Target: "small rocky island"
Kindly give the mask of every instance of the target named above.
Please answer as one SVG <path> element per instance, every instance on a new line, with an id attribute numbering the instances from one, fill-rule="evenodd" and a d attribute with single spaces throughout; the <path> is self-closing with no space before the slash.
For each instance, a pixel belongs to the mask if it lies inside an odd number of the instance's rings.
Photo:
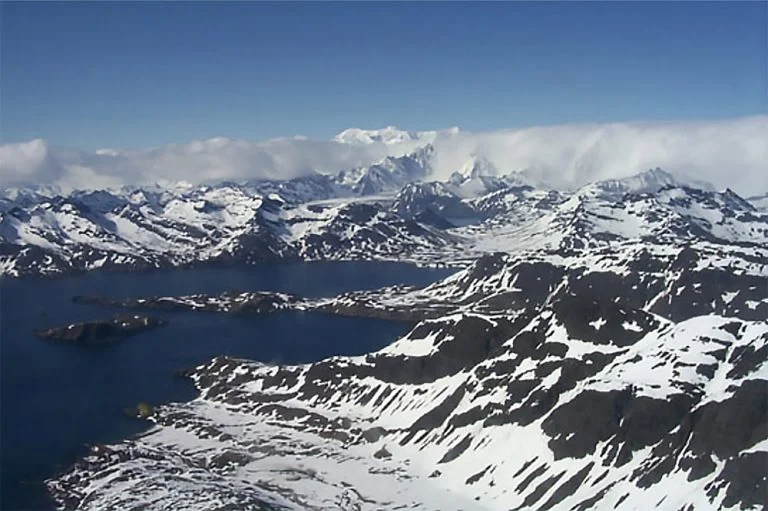
<path id="1" fill-rule="evenodd" d="M 77 323 L 64 326 L 38 330 L 34 334 L 42 339 L 79 344 L 99 344 L 113 342 L 125 337 L 135 335 L 144 331 L 167 325 L 165 320 L 145 316 L 135 315 L 118 314 L 109 319 L 105 320 Z"/>

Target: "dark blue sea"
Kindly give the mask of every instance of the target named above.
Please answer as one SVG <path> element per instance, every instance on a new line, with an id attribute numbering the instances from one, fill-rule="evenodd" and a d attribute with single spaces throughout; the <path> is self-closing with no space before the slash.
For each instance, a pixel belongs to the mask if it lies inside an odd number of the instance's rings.
<path id="1" fill-rule="evenodd" d="M 190 382 L 172 377 L 176 371 L 200 364 L 218 355 L 228 355 L 268 362 L 295 363 L 315 361 L 332 355 L 357 355 L 381 349 L 406 331 L 406 324 L 388 321 L 289 311 L 261 316 L 246 316 L 204 312 L 172 312 L 148 311 L 149 315 L 167 319 L 170 325 L 100 347 L 66 345 L 38 339 L 32 335 L 35 329 L 109 317 L 119 310 L 72 303 L 73 295 L 105 295 L 113 298 L 259 290 L 282 291 L 310 297 L 331 296 L 342 292 L 398 284 L 425 285 L 449 274 L 453 270 L 420 268 L 408 264 L 369 262 L 272 264 L 246 268 L 175 270 L 140 273 L 93 272 L 72 277 L 0 279 L 0 510 L 34 510 L 53 509 L 41 482 L 67 467 L 87 451 L 86 444 L 114 442 L 147 429 L 147 424 L 124 417 L 123 409 L 144 400 L 152 404 L 193 399 L 196 393 Z"/>

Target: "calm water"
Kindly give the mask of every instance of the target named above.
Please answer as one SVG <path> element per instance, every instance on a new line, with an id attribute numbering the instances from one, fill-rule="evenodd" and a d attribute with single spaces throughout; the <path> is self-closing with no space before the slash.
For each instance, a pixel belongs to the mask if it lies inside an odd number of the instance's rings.
<path id="1" fill-rule="evenodd" d="M 195 391 L 189 382 L 173 378 L 173 373 L 223 354 L 270 362 L 296 363 L 312 361 L 339 354 L 361 354 L 379 349 L 392 341 L 405 330 L 404 324 L 365 318 L 345 318 L 314 313 L 284 312 L 263 316 L 233 316 L 215 313 L 150 311 L 151 315 L 168 319 L 169 326 L 101 347 L 84 347 L 43 342 L 32 335 L 34 329 L 108 317 L 117 310 L 71 303 L 71 296 L 78 294 L 118 297 L 220 292 L 230 290 L 266 290 L 291 292 L 305 296 L 329 296 L 356 289 L 370 289 L 398 283 L 424 285 L 449 274 L 452 270 L 419 268 L 405 264 L 357 262 L 266 265 L 245 269 L 174 270 L 149 273 L 92 273 L 80 276 L 51 279 L 0 279 L 0 510 L 52 508 L 41 483 L 88 451 L 84 444 L 113 442 L 146 429 L 146 424 L 124 418 L 122 410 L 141 401 L 156 403 L 194 399 Z"/>

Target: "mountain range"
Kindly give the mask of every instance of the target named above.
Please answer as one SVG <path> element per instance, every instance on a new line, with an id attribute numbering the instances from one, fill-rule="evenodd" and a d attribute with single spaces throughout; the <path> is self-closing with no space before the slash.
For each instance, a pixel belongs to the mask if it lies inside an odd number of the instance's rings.
<path id="1" fill-rule="evenodd" d="M 613 222 L 622 229 L 645 228 L 645 235 L 663 235 L 661 229 L 699 229 L 713 237 L 732 239 L 741 228 L 741 236 L 761 235 L 761 213 L 732 192 L 720 193 L 685 186 L 660 168 L 626 179 L 595 182 L 575 191 L 544 189 L 521 172 L 503 173 L 481 156 L 474 155 L 445 181 L 432 181 L 433 147 L 428 144 L 402 157 L 387 157 L 374 165 L 359 167 L 333 175 L 316 173 L 288 180 L 223 181 L 215 184 L 139 187 L 60 193 L 50 189 L 7 189 L 0 199 L 0 273 L 11 275 L 48 274 L 104 268 L 141 269 L 200 264 L 243 264 L 282 259 L 346 259 L 359 257 L 364 252 L 374 258 L 449 259 L 450 248 L 488 251 L 490 242 L 512 236 L 527 243 L 532 236 L 546 244 L 563 235 L 560 224 L 587 229 L 596 222 Z M 659 197 L 643 196 L 665 188 L 671 190 Z M 551 226 L 546 236 L 537 221 Z M 618 236 L 611 225 L 606 236 Z M 655 214 L 640 211 L 649 207 Z"/>
<path id="2" fill-rule="evenodd" d="M 96 269 L 142 269 L 210 264 L 252 264 L 279 260 L 388 259 L 456 266 L 455 274 L 424 288 L 395 287 L 294 304 L 334 313 L 406 319 L 414 324 L 407 334 L 379 352 L 357 357 L 337 357 L 305 365 L 270 365 L 223 356 L 185 372 L 201 393 L 197 400 L 158 407 L 150 433 L 109 446 L 96 446 L 91 454 L 46 484 L 57 502 L 65 509 L 119 510 L 145 505 L 166 509 L 341 509 L 345 510 L 636 509 L 762 509 L 766 507 L 768 452 L 768 221 L 762 195 L 745 199 L 729 189 L 718 191 L 703 183 L 683 182 L 658 167 L 628 178 L 597 181 L 573 190 L 551 189 L 533 181 L 525 171 L 503 171 L 476 154 L 446 180 L 433 179 L 433 147 L 428 143 L 410 153 L 332 175 L 315 174 L 286 181 L 223 182 L 202 186 L 129 188 L 60 194 L 17 189 L 0 200 L 0 270 L 9 276 L 53 274 Z M 428 135 L 386 131 L 382 133 L 345 132 L 344 143 L 399 143 Z M 239 297 L 226 294 L 214 299 L 218 305 Z"/>

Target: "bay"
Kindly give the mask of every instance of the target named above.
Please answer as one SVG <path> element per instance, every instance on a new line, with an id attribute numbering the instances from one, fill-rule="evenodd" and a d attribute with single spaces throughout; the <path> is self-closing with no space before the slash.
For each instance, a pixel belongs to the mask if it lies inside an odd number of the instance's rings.
<path id="1" fill-rule="evenodd" d="M 119 310 L 72 303 L 73 295 L 100 295 L 112 298 L 260 290 L 289 292 L 308 297 L 332 296 L 347 291 L 399 284 L 425 285 L 450 274 L 454 270 L 417 267 L 409 264 L 374 262 L 323 262 L 261 265 L 247 268 L 178 269 L 138 273 L 93 272 L 74 276 L 43 278 L 0 279 L 0 508 L 6 510 L 40 510 L 53 508 L 42 483 L 86 453 L 88 444 L 115 442 L 145 430 L 148 424 L 126 418 L 122 410 L 144 400 L 152 404 L 194 399 L 196 393 L 190 382 L 173 377 L 175 372 L 207 361 L 220 354 L 272 363 L 305 363 L 336 355 L 358 355 L 381 349 L 406 331 L 406 324 L 376 319 L 342 317 L 310 312 L 284 311 L 268 315 L 234 315 L 206 312 L 173 312 L 149 311 L 149 315 L 167 319 L 170 325 L 104 346 L 88 347 L 45 342 L 33 336 L 34 329 L 107 318 Z"/>

